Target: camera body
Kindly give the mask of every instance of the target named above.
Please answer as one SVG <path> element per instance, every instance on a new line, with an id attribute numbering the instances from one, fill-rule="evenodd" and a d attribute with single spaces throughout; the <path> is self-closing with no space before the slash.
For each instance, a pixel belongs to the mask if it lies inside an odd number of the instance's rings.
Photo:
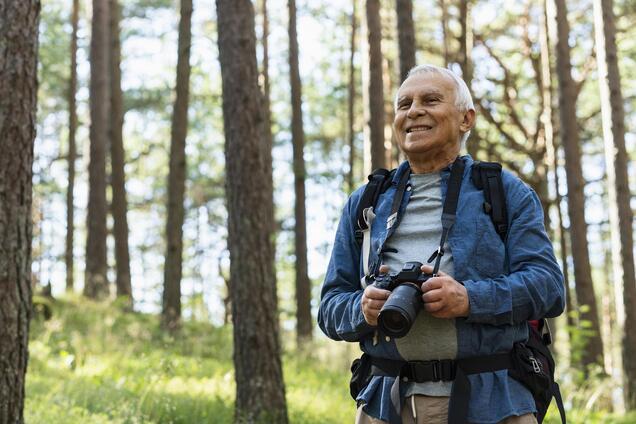
<path id="1" fill-rule="evenodd" d="M 429 279 L 433 275 L 424 273 L 421 270 L 422 263 L 415 261 L 405 263 L 400 272 L 391 274 L 382 274 L 376 277 L 374 284 L 377 288 L 392 291 L 382 308 L 378 317 L 378 326 L 387 335 L 395 338 L 399 338 L 405 336 L 411 328 L 416 317 L 422 306 L 421 293 L 421 284 Z"/>

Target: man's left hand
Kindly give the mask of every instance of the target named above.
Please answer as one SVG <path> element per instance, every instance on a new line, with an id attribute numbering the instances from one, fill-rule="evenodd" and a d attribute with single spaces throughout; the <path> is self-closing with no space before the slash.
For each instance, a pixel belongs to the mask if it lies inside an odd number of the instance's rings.
<path id="1" fill-rule="evenodd" d="M 429 312 L 433 316 L 437 318 L 446 318 L 467 317 L 470 309 L 469 300 L 466 288 L 452 277 L 443 272 L 439 271 L 437 277 L 432 277 L 422 284 L 421 288 L 423 293 L 422 298 L 425 310 Z M 428 265 L 423 265 L 420 271 L 430 274 L 433 272 L 433 267 Z"/>

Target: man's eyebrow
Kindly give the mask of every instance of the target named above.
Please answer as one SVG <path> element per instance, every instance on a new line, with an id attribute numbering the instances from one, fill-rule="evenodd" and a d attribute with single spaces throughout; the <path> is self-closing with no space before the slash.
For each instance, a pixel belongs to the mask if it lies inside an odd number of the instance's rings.
<path id="1" fill-rule="evenodd" d="M 435 89 L 430 90 L 423 93 L 417 93 L 416 97 L 418 97 L 431 96 L 429 95 L 444 97 L 444 95 L 442 92 Z M 412 99 L 413 95 L 401 95 L 403 96 L 399 96 L 397 102 L 399 103 L 402 101 Z"/>

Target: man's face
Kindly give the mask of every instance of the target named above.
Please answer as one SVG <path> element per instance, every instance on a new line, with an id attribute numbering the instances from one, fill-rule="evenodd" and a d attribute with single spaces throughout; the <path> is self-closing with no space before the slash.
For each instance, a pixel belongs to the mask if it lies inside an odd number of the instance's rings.
<path id="1" fill-rule="evenodd" d="M 466 114 L 459 111 L 455 106 L 456 94 L 455 83 L 445 76 L 435 73 L 424 73 L 411 76 L 403 83 L 398 92 L 397 109 L 394 121 L 394 128 L 399 146 L 408 157 L 426 155 L 436 156 L 449 152 L 459 151 L 459 143 L 460 135 L 469 130 L 472 125 L 472 119 L 466 120 Z"/>

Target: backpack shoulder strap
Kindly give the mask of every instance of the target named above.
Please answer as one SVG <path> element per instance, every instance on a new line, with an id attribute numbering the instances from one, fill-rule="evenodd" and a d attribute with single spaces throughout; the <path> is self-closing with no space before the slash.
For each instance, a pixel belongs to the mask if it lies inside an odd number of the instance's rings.
<path id="1" fill-rule="evenodd" d="M 483 190 L 485 200 L 483 205 L 485 213 L 489 215 L 500 238 L 504 241 L 506 237 L 508 229 L 506 201 L 502 179 L 502 168 L 501 164 L 494 162 L 485 162 L 475 161 L 472 168 L 471 175 L 474 184 L 478 189 Z"/>
<path id="2" fill-rule="evenodd" d="M 360 244 L 362 243 L 363 231 L 369 229 L 369 225 L 364 215 L 367 208 L 374 208 L 380 195 L 387 189 L 396 170 L 394 169 L 390 171 L 386 169 L 379 168 L 379 169 L 374 170 L 372 174 L 368 176 L 368 182 L 363 192 L 356 210 L 356 241 Z"/>
<path id="3" fill-rule="evenodd" d="M 356 211 L 356 225 L 355 238 L 358 245 L 361 249 L 361 253 L 363 260 L 363 264 L 364 276 L 361 280 L 361 287 L 366 288 L 366 277 L 370 275 L 369 262 L 371 225 L 375 215 L 373 211 L 380 195 L 387 189 L 391 182 L 391 179 L 395 172 L 395 169 L 391 171 L 384 169 L 376 169 L 368 178 L 369 182 L 365 188 L 362 195 Z"/>

